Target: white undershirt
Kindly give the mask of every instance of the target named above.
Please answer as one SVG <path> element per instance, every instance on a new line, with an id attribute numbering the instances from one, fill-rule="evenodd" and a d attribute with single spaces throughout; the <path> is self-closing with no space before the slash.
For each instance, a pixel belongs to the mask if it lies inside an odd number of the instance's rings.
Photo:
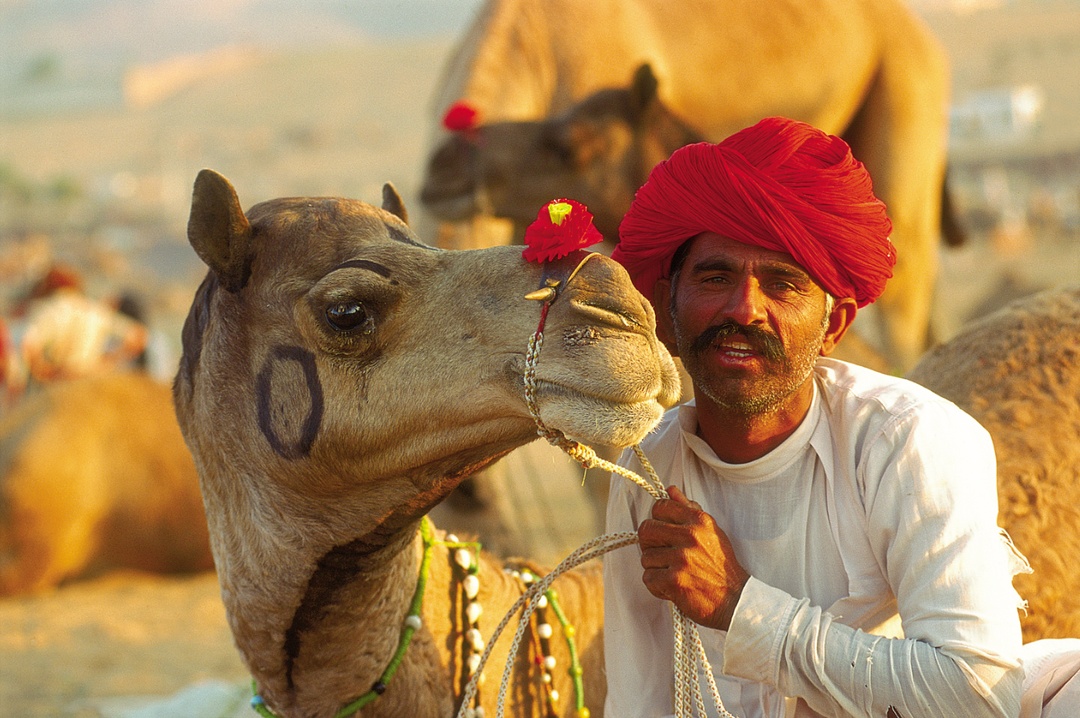
<path id="1" fill-rule="evenodd" d="M 816 391 L 809 413 L 794 433 L 773 451 L 750 463 L 730 464 L 719 460 L 705 441 L 695 434 L 685 434 L 684 439 L 699 461 L 716 472 L 723 480 L 709 480 L 704 472 L 696 471 L 686 473 L 684 490 L 688 498 L 710 508 L 710 513 L 731 540 L 737 556 L 746 557 L 745 569 L 763 582 L 797 596 L 814 596 L 829 606 L 847 593 L 847 582 L 841 557 L 828 529 L 823 468 L 809 442 L 818 422 L 820 412 L 818 395 Z M 808 540 L 817 537 L 813 544 L 811 557 Z"/>

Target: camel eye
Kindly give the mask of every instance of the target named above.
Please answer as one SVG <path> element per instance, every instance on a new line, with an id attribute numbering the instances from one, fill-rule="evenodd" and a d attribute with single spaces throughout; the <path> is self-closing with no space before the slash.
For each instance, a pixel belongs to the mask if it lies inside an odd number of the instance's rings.
<path id="1" fill-rule="evenodd" d="M 353 301 L 345 301 L 332 304 L 326 308 L 326 317 L 329 324 L 337 331 L 353 331 L 370 323 L 369 315 L 363 304 Z"/>

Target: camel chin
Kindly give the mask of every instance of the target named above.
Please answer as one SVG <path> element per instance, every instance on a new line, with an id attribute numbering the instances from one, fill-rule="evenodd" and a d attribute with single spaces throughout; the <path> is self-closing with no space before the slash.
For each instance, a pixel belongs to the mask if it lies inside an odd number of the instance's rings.
<path id="1" fill-rule="evenodd" d="M 622 448 L 637 444 L 658 424 L 665 410 L 660 401 L 650 400 L 627 403 L 613 403 L 592 399 L 573 399 L 558 397 L 543 403 L 540 408 L 540 418 L 546 426 L 557 428 L 569 438 L 588 445 L 601 444 Z"/>

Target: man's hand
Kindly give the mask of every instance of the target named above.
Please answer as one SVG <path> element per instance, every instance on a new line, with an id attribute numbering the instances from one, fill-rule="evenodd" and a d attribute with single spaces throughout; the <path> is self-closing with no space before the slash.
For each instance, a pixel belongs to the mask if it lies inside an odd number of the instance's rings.
<path id="1" fill-rule="evenodd" d="M 713 519 L 695 502 L 690 501 L 676 486 L 668 489 L 670 499 L 657 501 L 652 510 L 652 518 L 642 522 L 638 529 L 644 584 L 655 597 L 671 601 L 690 619 L 703 626 L 727 631 L 743 587 L 750 576 L 736 560 L 730 541 Z"/>

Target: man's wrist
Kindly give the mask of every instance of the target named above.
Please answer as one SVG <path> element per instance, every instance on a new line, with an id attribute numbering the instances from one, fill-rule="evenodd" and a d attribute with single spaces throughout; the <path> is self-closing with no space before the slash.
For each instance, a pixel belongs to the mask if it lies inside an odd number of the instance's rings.
<path id="1" fill-rule="evenodd" d="M 710 621 L 708 627 L 718 630 L 727 631 L 730 627 L 737 606 L 741 598 L 744 589 L 750 577 L 748 573 L 741 580 L 734 589 L 730 590 L 726 599 L 721 605 Z"/>

